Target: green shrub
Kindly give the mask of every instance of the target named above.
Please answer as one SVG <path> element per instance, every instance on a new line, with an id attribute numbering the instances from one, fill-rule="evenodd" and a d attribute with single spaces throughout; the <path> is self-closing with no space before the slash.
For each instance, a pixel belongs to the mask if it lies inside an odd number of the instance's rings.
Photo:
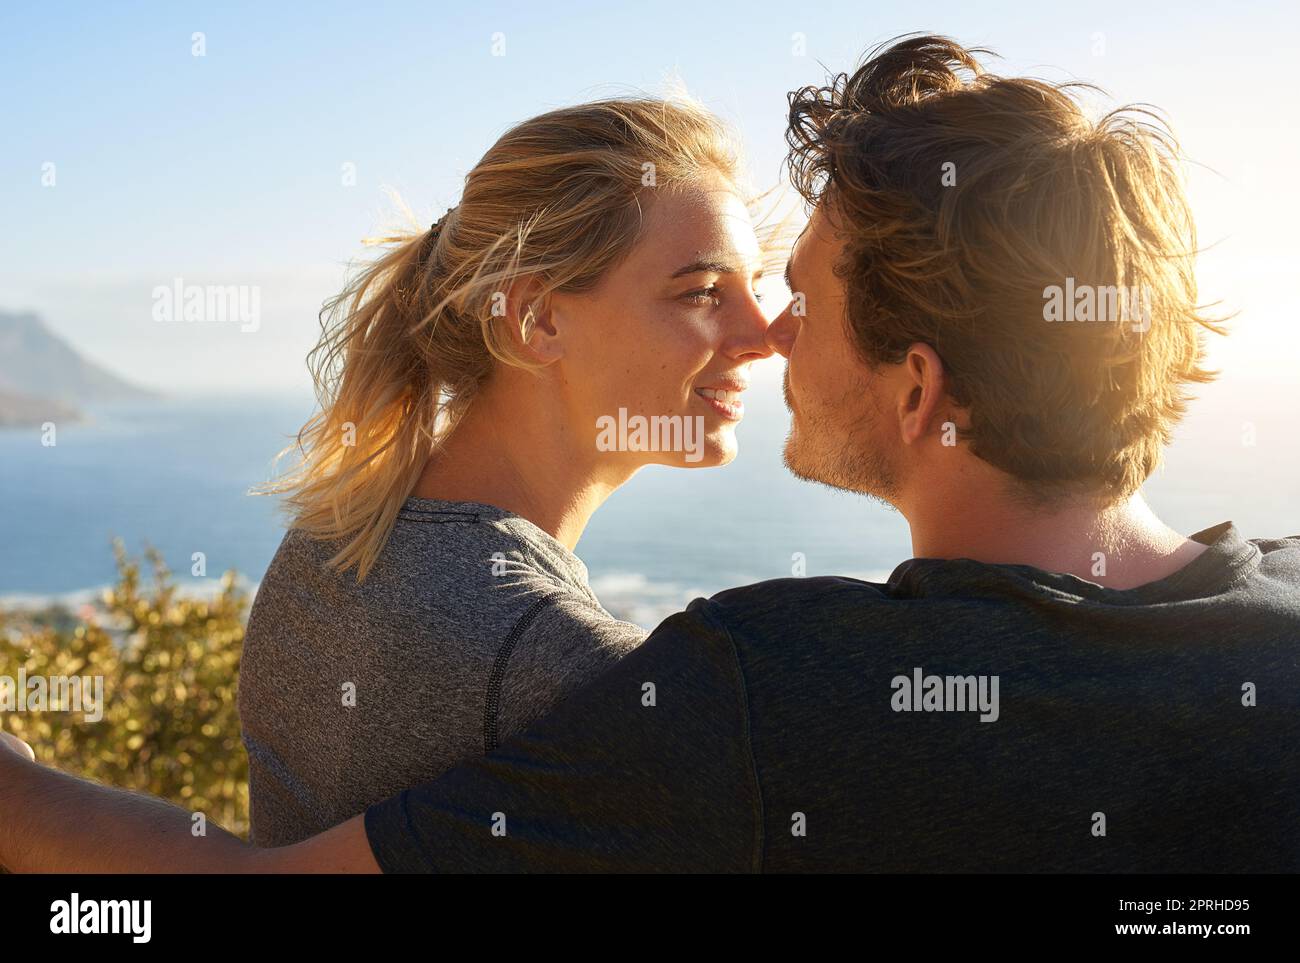
<path id="1" fill-rule="evenodd" d="M 21 669 L 30 677 L 103 676 L 103 718 L 93 723 L 78 711 L 0 712 L 0 725 L 32 744 L 38 760 L 114 786 L 158 795 L 246 837 L 248 828 L 247 758 L 241 743 L 236 704 L 237 676 L 249 598 L 229 571 L 221 579 L 219 592 L 209 600 L 182 596 L 159 554 L 150 548 L 145 554 L 153 569 L 152 584 L 142 585 L 139 562 L 127 555 L 120 541 L 113 544 L 118 576 L 115 586 L 104 593 L 102 612 L 82 619 L 63 609 L 32 616 L 0 613 L 0 675 L 16 680 Z"/>

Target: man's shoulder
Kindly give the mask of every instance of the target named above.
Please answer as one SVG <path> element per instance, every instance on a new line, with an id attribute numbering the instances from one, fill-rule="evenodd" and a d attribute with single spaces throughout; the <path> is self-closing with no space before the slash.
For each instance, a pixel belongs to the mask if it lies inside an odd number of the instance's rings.
<path id="1" fill-rule="evenodd" d="M 1285 565 L 1294 568 L 1300 568 L 1300 535 L 1293 535 L 1274 538 L 1252 538 L 1248 541 L 1257 548 L 1267 563 L 1275 565 Z"/>
<path id="2" fill-rule="evenodd" d="M 753 640 L 762 637 L 786 638 L 792 631 L 804 634 L 842 622 L 848 612 L 856 622 L 873 603 L 889 603 L 891 599 L 887 585 L 847 577 L 827 576 L 774 579 L 728 589 L 707 598 L 697 598 L 683 611 L 668 617 L 653 635 L 691 636 L 701 640 L 711 637 Z"/>
<path id="3" fill-rule="evenodd" d="M 785 616 L 804 607 L 823 609 L 839 604 L 850 605 L 890 601 L 888 585 L 842 576 L 821 576 L 817 577 L 792 577 L 768 580 L 725 590 L 714 595 L 707 601 L 713 610 L 728 621 Z"/>

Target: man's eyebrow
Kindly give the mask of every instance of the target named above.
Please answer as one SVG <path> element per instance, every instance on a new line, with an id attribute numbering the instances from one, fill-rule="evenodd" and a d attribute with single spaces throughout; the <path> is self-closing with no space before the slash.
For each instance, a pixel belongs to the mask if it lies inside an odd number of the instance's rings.
<path id="1" fill-rule="evenodd" d="M 704 273 L 732 274 L 737 273 L 739 269 L 733 265 L 717 260 L 706 259 L 693 262 L 678 269 L 670 277 L 676 278 L 691 274 Z"/>
<path id="2" fill-rule="evenodd" d="M 796 290 L 793 283 L 791 268 L 791 262 L 787 260 L 784 270 L 784 279 L 787 287 L 792 293 Z"/>

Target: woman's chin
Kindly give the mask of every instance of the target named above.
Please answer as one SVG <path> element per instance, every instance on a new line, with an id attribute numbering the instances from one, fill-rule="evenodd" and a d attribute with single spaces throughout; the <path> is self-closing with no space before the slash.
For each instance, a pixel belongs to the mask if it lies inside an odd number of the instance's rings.
<path id="1" fill-rule="evenodd" d="M 654 464 L 682 468 L 707 468 L 724 466 L 734 460 L 738 453 L 738 445 L 734 430 L 731 425 L 708 432 L 688 446 L 676 447 L 650 455 L 642 464 Z"/>
<path id="2" fill-rule="evenodd" d="M 734 433 L 729 427 L 718 432 L 710 433 L 705 439 L 700 451 L 696 453 L 688 453 L 688 459 L 682 462 L 684 467 L 719 467 L 730 463 L 738 454 L 737 440 Z M 697 454 L 700 456 L 694 461 L 690 461 L 689 457 L 693 457 Z"/>

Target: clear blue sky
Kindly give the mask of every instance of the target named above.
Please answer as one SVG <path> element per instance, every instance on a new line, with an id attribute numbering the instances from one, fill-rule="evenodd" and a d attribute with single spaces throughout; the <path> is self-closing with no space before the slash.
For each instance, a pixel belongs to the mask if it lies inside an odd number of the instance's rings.
<path id="1" fill-rule="evenodd" d="M 311 3 L 293 13 L 265 3 L 6 4 L 0 14 L 0 73 L 5 148 L 0 153 L 0 202 L 8 238 L 0 265 L 0 309 L 33 308 L 93 357 L 136 379 L 178 390 L 296 389 L 306 383 L 301 357 L 314 338 L 316 310 L 342 279 L 341 266 L 389 209 L 382 189 L 393 187 L 423 215 L 454 204 L 464 173 L 507 125 L 548 108 L 632 89 L 659 91 L 670 75 L 736 126 L 749 151 L 754 180 L 762 186 L 778 180 L 786 91 L 852 65 L 869 46 L 900 33 L 925 29 L 994 48 L 1005 58 L 998 70 L 1097 81 L 1121 101 L 1146 100 L 1166 109 L 1192 157 L 1215 170 L 1195 174 L 1193 196 L 1206 242 L 1220 242 L 1209 291 L 1248 309 L 1240 345 L 1276 365 L 1279 352 L 1258 351 L 1273 336 L 1285 337 L 1284 363 L 1293 368 L 1298 344 L 1288 282 L 1300 253 L 1293 231 L 1300 211 L 1292 169 L 1300 149 L 1292 52 L 1299 21 L 1292 3 L 1170 3 L 1158 14 L 1136 4 L 771 2 L 723 3 Z M 150 319 L 151 289 L 178 276 L 193 284 L 260 284 L 264 318 L 260 332 L 161 326 Z M 357 186 L 340 185 L 343 163 L 356 163 Z M 42 164 L 55 163 L 57 186 L 41 187 Z M 191 34 L 205 33 L 206 57 L 191 56 Z M 505 35 L 505 57 L 492 56 L 492 34 Z M 794 33 L 806 35 L 806 56 L 791 53 Z"/>

